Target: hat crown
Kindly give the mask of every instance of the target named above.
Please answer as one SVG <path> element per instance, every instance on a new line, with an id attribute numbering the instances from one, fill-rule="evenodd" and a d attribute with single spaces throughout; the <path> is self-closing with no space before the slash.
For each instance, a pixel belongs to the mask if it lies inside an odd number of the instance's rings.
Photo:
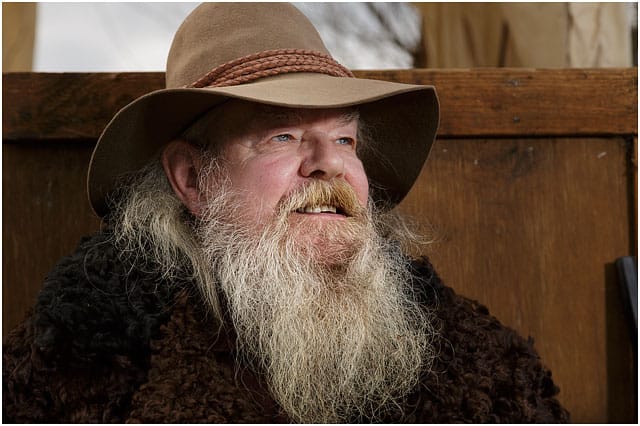
<path id="1" fill-rule="evenodd" d="M 167 62 L 166 88 L 178 88 L 190 85 L 216 67 L 242 57 L 264 51 L 278 49 L 305 49 L 329 54 L 317 31 L 305 15 L 292 5 L 287 3 L 204 3 L 197 7 L 185 20 L 176 33 L 170 49 Z"/>

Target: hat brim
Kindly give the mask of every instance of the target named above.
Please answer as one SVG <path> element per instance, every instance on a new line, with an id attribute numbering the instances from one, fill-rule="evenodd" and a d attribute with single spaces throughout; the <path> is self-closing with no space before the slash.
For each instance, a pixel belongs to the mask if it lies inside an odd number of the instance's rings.
<path id="1" fill-rule="evenodd" d="M 115 189 L 119 177 L 141 169 L 166 144 L 182 133 L 193 121 L 212 108 L 229 99 L 237 99 L 292 108 L 333 108 L 358 106 L 374 145 L 362 152 L 361 159 L 371 183 L 373 200 L 389 208 L 400 202 L 408 192 L 419 174 L 432 146 L 439 123 L 439 107 L 436 92 L 432 86 L 412 85 L 375 80 L 337 77 L 314 73 L 296 73 L 276 76 L 241 85 L 215 88 L 183 88 L 159 90 L 140 97 L 119 111 L 105 128 L 94 149 L 88 171 L 87 185 L 90 204 L 100 218 L 108 213 L 107 198 Z"/>

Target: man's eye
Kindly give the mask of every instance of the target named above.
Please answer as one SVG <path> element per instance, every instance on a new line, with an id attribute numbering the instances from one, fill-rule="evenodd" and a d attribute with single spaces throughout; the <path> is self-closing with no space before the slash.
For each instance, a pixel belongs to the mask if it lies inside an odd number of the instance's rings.
<path id="1" fill-rule="evenodd" d="M 348 137 L 345 137 L 337 139 L 336 143 L 340 145 L 353 145 L 355 144 L 355 140 L 352 138 Z"/>
<path id="2" fill-rule="evenodd" d="M 279 142 L 286 142 L 294 140 L 294 137 L 290 134 L 281 134 L 271 138 L 272 141 Z"/>

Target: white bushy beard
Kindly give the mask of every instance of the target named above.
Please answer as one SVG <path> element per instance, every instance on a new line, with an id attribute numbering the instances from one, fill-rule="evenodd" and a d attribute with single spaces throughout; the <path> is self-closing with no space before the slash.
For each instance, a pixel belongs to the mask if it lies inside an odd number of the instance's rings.
<path id="1" fill-rule="evenodd" d="M 422 371 L 429 366 L 432 356 L 430 342 L 433 335 L 428 315 L 413 299 L 408 283 L 407 261 L 396 246 L 381 238 L 369 210 L 360 208 L 353 190 L 345 183 L 316 181 L 313 185 L 282 201 L 272 222 L 258 229 L 255 222 L 245 217 L 233 194 L 220 189 L 211 197 L 198 229 L 205 253 L 217 276 L 237 335 L 239 352 L 266 379 L 272 396 L 293 420 L 303 422 L 335 423 L 364 418 L 371 420 L 379 419 L 391 410 L 397 412 L 403 400 L 416 384 Z M 353 216 L 344 221 L 323 221 L 324 226 L 306 227 L 305 215 L 298 214 L 291 220 L 294 209 L 308 204 L 310 198 L 314 202 L 339 203 Z"/>

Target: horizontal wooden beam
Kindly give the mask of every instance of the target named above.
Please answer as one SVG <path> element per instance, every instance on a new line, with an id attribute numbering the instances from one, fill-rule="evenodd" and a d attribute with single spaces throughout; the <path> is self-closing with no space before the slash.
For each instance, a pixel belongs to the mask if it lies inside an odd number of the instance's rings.
<path id="1" fill-rule="evenodd" d="M 560 136 L 637 134 L 637 68 L 619 69 L 564 69 L 548 70 L 495 68 L 491 69 L 450 70 L 410 70 L 377 72 L 365 71 L 358 73 L 358 77 L 381 78 L 406 83 L 434 85 L 437 89 L 441 105 L 441 124 L 438 135 L 451 137 L 468 136 Z"/>
<path id="2" fill-rule="evenodd" d="M 356 71 L 358 77 L 436 86 L 441 104 L 441 125 L 438 133 L 439 137 L 481 137 L 500 136 L 517 137 L 542 136 L 637 135 L 637 68 L 619 69 L 572 69 L 540 70 L 524 69 L 410 70 Z M 5 142 L 24 140 L 84 140 L 97 138 L 104 127 L 119 109 L 140 95 L 164 87 L 164 73 L 11 73 L 3 74 L 3 138 Z"/>
<path id="3" fill-rule="evenodd" d="M 117 111 L 139 96 L 164 86 L 164 73 L 5 73 L 3 77 L 3 141 L 57 139 L 61 140 L 96 139 Z"/>

